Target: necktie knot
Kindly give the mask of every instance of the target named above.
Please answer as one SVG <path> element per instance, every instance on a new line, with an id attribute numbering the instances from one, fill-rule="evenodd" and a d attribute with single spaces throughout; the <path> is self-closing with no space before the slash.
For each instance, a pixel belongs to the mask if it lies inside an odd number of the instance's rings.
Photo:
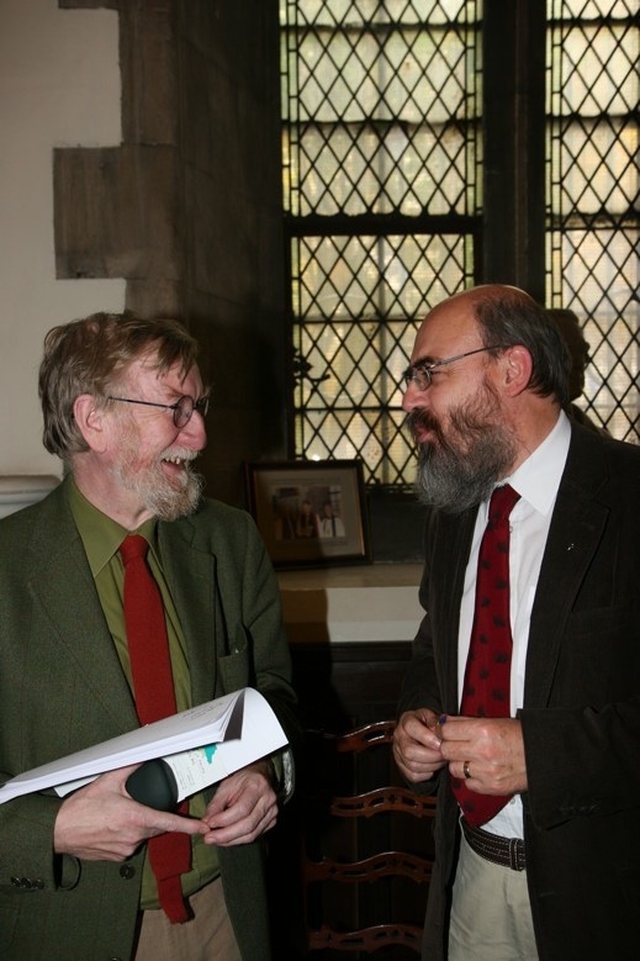
<path id="1" fill-rule="evenodd" d="M 124 540 L 120 546 L 120 551 L 125 567 L 132 561 L 139 559 L 145 559 L 149 548 L 149 545 L 146 539 L 140 535 L 133 535 L 129 534 Z"/>
<path id="2" fill-rule="evenodd" d="M 489 507 L 489 520 L 494 523 L 507 519 L 520 496 L 508 483 L 495 489 L 492 495 Z"/>

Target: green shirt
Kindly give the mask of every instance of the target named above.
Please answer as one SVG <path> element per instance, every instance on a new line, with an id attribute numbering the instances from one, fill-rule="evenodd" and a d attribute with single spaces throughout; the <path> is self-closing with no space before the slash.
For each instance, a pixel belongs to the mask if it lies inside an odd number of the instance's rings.
<path id="1" fill-rule="evenodd" d="M 123 670 L 131 688 L 132 682 L 124 619 L 123 602 L 124 571 L 119 552 L 120 544 L 130 532 L 96 508 L 80 492 L 74 482 L 68 486 L 71 510 L 85 549 L 100 601 Z M 177 708 L 179 712 L 191 707 L 190 675 L 184 638 L 177 613 L 163 573 L 157 541 L 157 522 L 153 518 L 143 524 L 135 533 L 141 534 L 151 544 L 147 559 L 163 598 Z M 182 876 L 182 890 L 188 896 L 219 875 L 217 851 L 214 846 L 204 844 L 200 835 L 193 835 L 192 840 L 192 870 Z M 144 866 L 141 900 L 141 909 L 159 908 L 156 883 L 147 857 Z M 206 806 L 204 796 L 200 793 L 189 799 L 189 813 L 196 818 L 202 816 Z"/>

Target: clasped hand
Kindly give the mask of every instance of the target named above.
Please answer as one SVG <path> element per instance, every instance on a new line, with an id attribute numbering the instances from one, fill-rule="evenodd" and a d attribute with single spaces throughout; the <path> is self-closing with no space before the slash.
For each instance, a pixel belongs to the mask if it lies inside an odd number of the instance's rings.
<path id="1" fill-rule="evenodd" d="M 236 772 L 222 781 L 201 819 L 156 810 L 132 800 L 125 788 L 126 781 L 137 765 L 103 774 L 65 799 L 59 810 L 54 827 L 54 850 L 59 854 L 66 854 L 87 860 L 121 861 L 133 855 L 143 842 L 162 833 L 175 831 L 190 834 L 201 834 L 205 843 L 227 846 L 251 842 L 274 826 L 278 815 L 277 797 L 269 779 L 267 765 L 262 761 Z"/>
<path id="2" fill-rule="evenodd" d="M 518 720 L 510 718 L 472 718 L 447 715 L 440 716 L 428 708 L 402 713 L 394 733 L 393 752 L 399 770 L 411 784 L 431 779 L 437 771 L 446 766 L 455 778 L 465 778 L 465 762 L 467 771 L 466 783 L 471 790 L 481 794 L 496 795 L 519 793 L 527 789 L 526 767 L 521 725 Z"/>

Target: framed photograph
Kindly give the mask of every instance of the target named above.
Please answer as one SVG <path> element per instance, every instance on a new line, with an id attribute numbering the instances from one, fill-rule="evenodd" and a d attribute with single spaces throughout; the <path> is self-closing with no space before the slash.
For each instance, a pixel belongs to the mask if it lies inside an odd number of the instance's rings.
<path id="1" fill-rule="evenodd" d="M 246 464 L 247 483 L 250 507 L 274 565 L 279 568 L 332 565 L 371 562 L 369 534 L 365 502 L 362 463 L 356 460 L 259 462 Z"/>

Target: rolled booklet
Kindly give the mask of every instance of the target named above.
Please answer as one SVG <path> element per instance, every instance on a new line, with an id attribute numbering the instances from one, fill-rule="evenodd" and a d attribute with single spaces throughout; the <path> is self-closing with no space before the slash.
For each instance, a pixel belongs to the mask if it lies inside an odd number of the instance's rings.
<path id="1" fill-rule="evenodd" d="M 27 793 L 52 789 L 62 797 L 88 783 L 100 774 L 136 763 L 158 761 L 162 779 L 168 778 L 170 795 L 176 790 L 181 797 L 189 796 L 180 792 L 196 793 L 203 785 L 203 778 L 209 786 L 239 769 L 286 746 L 287 738 L 268 701 L 254 688 L 246 688 L 137 729 L 15 776 L 0 786 L 0 804 Z M 134 790 L 141 791 L 140 785 L 155 774 L 143 773 L 133 783 Z M 175 790 L 171 777 L 177 780 Z M 177 767 L 182 772 L 176 777 Z"/>

